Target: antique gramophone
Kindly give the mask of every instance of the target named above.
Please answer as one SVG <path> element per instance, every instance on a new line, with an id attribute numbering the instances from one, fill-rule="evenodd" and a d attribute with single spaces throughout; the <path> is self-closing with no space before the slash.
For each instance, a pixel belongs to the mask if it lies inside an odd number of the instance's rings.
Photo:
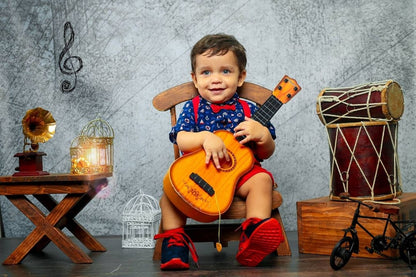
<path id="1" fill-rule="evenodd" d="M 19 158 L 19 167 L 15 168 L 17 172 L 12 175 L 15 176 L 25 176 L 48 175 L 49 173 L 43 170 L 42 157 L 47 154 L 43 152 L 38 152 L 39 147 L 39 143 L 43 143 L 52 138 L 55 133 L 56 123 L 50 112 L 39 107 L 34 109 L 28 110 L 22 121 L 23 133 L 25 136 L 24 141 L 23 152 L 15 154 L 14 156 Z M 27 145 L 31 147 L 27 151 L 26 149 Z"/>

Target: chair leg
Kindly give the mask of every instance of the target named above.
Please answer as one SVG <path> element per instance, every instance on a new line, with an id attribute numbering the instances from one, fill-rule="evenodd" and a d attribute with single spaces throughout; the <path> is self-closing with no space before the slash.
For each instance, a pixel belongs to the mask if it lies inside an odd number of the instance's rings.
<path id="1" fill-rule="evenodd" d="M 1 207 L 0 209 L 0 238 L 3 237 L 5 237 L 4 231 L 4 227 L 2 218 Z"/>
<path id="2" fill-rule="evenodd" d="M 277 219 L 281 226 L 282 232 L 282 233 L 284 240 L 279 246 L 277 250 L 277 254 L 280 256 L 290 256 L 292 255 L 291 250 L 287 237 L 283 223 L 278 209 L 277 208 L 272 211 L 272 217 L 276 219 Z"/>

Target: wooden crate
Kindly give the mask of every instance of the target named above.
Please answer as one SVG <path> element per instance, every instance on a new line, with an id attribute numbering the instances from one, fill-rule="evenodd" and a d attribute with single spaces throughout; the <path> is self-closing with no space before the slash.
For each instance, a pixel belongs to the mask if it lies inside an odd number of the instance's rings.
<path id="1" fill-rule="evenodd" d="M 342 230 L 350 226 L 357 204 L 352 202 L 330 201 L 328 196 L 318 198 L 307 200 L 297 202 L 298 244 L 300 253 L 319 254 L 330 255 L 335 245 L 342 237 L 344 233 Z M 397 205 L 400 209 L 399 215 L 394 216 L 394 219 L 399 220 L 416 219 L 416 193 L 403 193 L 399 198 L 401 203 Z M 357 232 L 359 239 L 359 251 L 358 255 L 354 253 L 353 256 L 359 257 L 382 258 L 378 254 L 369 254 L 365 247 L 370 245 L 372 238 L 357 225 Z M 382 234 L 385 222 L 381 220 L 361 219 L 359 221 L 374 235 Z M 368 216 L 387 217 L 385 214 L 372 212 L 367 208 L 362 206 L 360 210 L 360 214 Z M 399 250 L 389 250 L 382 253 L 395 257 L 399 257 Z M 394 237 L 394 230 L 390 227 L 387 231 L 387 236 Z"/>

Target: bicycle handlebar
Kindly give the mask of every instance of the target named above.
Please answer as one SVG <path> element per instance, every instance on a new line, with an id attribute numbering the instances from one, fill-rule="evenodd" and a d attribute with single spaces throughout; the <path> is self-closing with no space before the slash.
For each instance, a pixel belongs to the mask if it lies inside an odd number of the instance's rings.
<path id="1" fill-rule="evenodd" d="M 400 210 L 400 208 L 396 206 L 385 204 L 387 205 L 382 205 L 374 203 L 371 205 L 363 202 L 363 201 L 351 198 L 350 197 L 348 192 L 342 192 L 344 193 L 340 193 L 340 198 L 349 200 L 353 202 L 359 203 L 367 207 L 371 210 L 375 212 L 381 212 L 387 214 L 398 214 Z"/>
<path id="2" fill-rule="evenodd" d="M 356 199 L 350 198 L 350 196 L 348 192 L 341 192 L 343 193 L 339 193 L 341 194 L 339 195 L 341 199 L 344 199 L 349 200 L 353 202 L 359 203 L 363 205 L 376 212 L 377 212 L 376 207 L 374 207 L 368 204 Z"/>

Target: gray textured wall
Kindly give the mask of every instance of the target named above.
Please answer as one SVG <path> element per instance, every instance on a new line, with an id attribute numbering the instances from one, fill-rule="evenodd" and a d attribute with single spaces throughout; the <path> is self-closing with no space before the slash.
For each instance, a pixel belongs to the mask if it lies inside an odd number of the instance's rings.
<path id="1" fill-rule="evenodd" d="M 415 136 L 415 24 L 415 0 L 354 0 L 350 1 L 332 0 L 298 0 L 172 1 L 51 0 L 25 1 L 2 0 L 0 7 L 0 175 L 11 175 L 18 162 L 12 155 L 21 151 L 23 140 L 21 120 L 27 110 L 39 106 L 51 111 L 57 122 L 57 134 L 40 148 L 48 154 L 44 160 L 44 168 L 51 172 L 70 172 L 69 149 L 71 141 L 88 121 L 100 116 L 113 126 L 115 133 L 115 173 L 107 190 L 102 193 L 78 216 L 78 220 L 96 235 L 121 234 L 120 214 L 127 201 L 141 191 L 159 198 L 162 192 L 161 186 L 162 178 L 173 157 L 167 135 L 169 114 L 157 112 L 150 102 L 157 93 L 170 87 L 190 80 L 189 52 L 193 44 L 206 33 L 224 32 L 235 35 L 248 50 L 248 80 L 272 89 L 284 74 L 294 77 L 303 88 L 302 92 L 280 110 L 272 120 L 277 129 L 277 152 L 264 165 L 273 172 L 285 201 L 280 211 L 287 229 L 296 230 L 296 201 L 329 195 L 329 154 L 325 128 L 320 122 L 315 111 L 316 100 L 320 90 L 326 87 L 341 87 L 388 79 L 393 79 L 400 84 L 405 96 L 405 112 L 400 122 L 399 139 L 399 156 L 404 191 L 416 191 Z M 59 86 L 63 78 L 72 78 L 61 73 L 58 66 L 59 56 L 64 46 L 63 29 L 65 21 L 71 21 L 75 34 L 74 43 L 69 53 L 81 57 L 84 65 L 79 73 L 75 90 L 69 93 L 62 93 Z M 2 196 L 0 202 L 7 237 L 24 236 L 34 227 Z"/>

